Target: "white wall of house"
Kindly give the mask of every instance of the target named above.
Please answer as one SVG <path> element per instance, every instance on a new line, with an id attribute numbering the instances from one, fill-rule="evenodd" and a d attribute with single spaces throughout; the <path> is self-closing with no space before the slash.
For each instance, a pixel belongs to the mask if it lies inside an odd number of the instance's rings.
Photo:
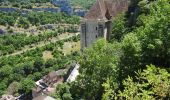
<path id="1" fill-rule="evenodd" d="M 67 82 L 71 82 L 75 81 L 77 77 L 79 74 L 79 69 L 80 65 L 78 64 L 76 64 L 74 68 L 66 81 Z"/>

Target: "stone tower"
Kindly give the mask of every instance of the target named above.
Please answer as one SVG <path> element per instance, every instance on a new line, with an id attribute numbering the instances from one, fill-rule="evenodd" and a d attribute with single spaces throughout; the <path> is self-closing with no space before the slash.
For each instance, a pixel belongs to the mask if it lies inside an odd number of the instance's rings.
<path id="1" fill-rule="evenodd" d="M 81 36 L 80 34 L 81 42 L 81 47 L 82 51 L 85 47 L 88 47 L 93 43 L 100 37 L 104 37 L 107 40 L 109 40 L 112 27 L 112 18 L 114 17 L 123 11 L 127 10 L 128 8 L 128 0 L 97 0 L 95 4 L 93 5 L 89 11 L 81 21 Z"/>

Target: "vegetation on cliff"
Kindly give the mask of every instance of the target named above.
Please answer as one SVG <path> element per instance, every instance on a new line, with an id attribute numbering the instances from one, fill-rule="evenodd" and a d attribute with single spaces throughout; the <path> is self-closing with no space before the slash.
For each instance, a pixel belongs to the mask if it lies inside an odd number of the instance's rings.
<path id="1" fill-rule="evenodd" d="M 132 0 L 129 11 L 125 14 L 123 14 L 114 19 L 112 39 L 109 44 L 103 40 L 99 40 L 90 48 L 84 51 L 80 58 L 80 63 L 81 67 L 80 70 L 80 74 L 78 80 L 68 85 L 71 86 L 67 88 L 70 93 L 71 97 L 75 99 L 96 100 L 107 100 L 118 99 L 122 100 L 126 99 L 128 100 L 137 99 L 170 99 L 170 75 L 169 70 L 170 60 L 170 52 L 169 54 L 170 47 L 170 43 L 169 39 L 170 35 L 170 6 L 168 0 L 154 0 L 156 1 L 148 0 Z M 60 97 L 61 99 L 64 97 Z"/>

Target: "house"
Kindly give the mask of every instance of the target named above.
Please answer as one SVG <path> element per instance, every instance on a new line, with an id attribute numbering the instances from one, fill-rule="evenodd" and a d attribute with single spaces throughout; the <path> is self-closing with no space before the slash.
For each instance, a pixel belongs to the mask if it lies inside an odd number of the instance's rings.
<path id="1" fill-rule="evenodd" d="M 32 96 L 33 98 L 37 97 L 41 95 L 43 95 L 43 88 L 42 88 L 38 86 L 36 88 L 32 89 Z"/>
<path id="2" fill-rule="evenodd" d="M 80 65 L 78 64 L 76 64 L 74 68 L 67 79 L 66 82 L 72 82 L 76 80 L 76 79 L 79 74 L 79 69 Z"/>
<path id="3" fill-rule="evenodd" d="M 62 84 L 64 82 L 71 82 L 75 81 L 78 75 L 79 75 L 79 71 L 78 71 L 80 66 L 79 64 L 73 63 L 69 65 L 65 68 L 67 69 L 61 69 L 57 71 L 53 71 L 48 74 L 38 81 L 34 83 L 36 83 L 36 88 L 32 89 L 32 94 L 33 100 L 54 100 L 52 99 L 38 99 L 40 98 L 44 98 L 49 95 L 53 93 L 55 93 L 57 85 L 60 84 Z"/>
<path id="4" fill-rule="evenodd" d="M 45 85 L 53 87 L 52 86 L 59 81 L 62 81 L 63 80 L 63 76 L 61 75 L 60 71 L 57 72 L 53 71 L 51 72 L 47 75 L 43 77 L 43 83 L 44 81 Z"/>
<path id="5" fill-rule="evenodd" d="M 33 98 L 37 98 L 36 97 L 46 94 L 44 95 L 48 95 L 54 92 L 55 92 L 56 87 L 57 85 L 62 83 L 64 82 L 64 78 L 63 75 L 66 74 L 67 70 L 63 69 L 61 69 L 57 71 L 53 71 L 51 72 L 47 75 L 43 77 L 43 78 L 36 82 L 36 86 L 33 90 L 32 88 L 32 94 Z"/>
<path id="6" fill-rule="evenodd" d="M 128 9 L 129 1 L 127 0 L 97 0 L 96 2 L 87 13 L 84 17 L 81 22 L 81 36 L 80 34 L 81 42 L 81 48 L 83 51 L 83 48 L 88 47 L 98 39 L 98 38 L 103 37 L 107 40 L 109 40 L 112 27 L 112 18 L 116 16 L 122 12 L 127 10 Z"/>

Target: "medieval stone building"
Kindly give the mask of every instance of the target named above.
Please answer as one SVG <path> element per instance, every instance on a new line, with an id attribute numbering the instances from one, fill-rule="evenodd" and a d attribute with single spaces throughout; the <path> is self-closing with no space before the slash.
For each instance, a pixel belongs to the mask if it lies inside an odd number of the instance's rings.
<path id="1" fill-rule="evenodd" d="M 116 16 L 122 12 L 128 9 L 128 0 L 97 0 L 95 4 L 93 5 L 89 11 L 82 20 L 81 23 L 81 49 L 88 47 L 100 37 L 104 37 L 107 40 L 109 40 L 111 31 L 112 29 L 112 18 Z"/>

